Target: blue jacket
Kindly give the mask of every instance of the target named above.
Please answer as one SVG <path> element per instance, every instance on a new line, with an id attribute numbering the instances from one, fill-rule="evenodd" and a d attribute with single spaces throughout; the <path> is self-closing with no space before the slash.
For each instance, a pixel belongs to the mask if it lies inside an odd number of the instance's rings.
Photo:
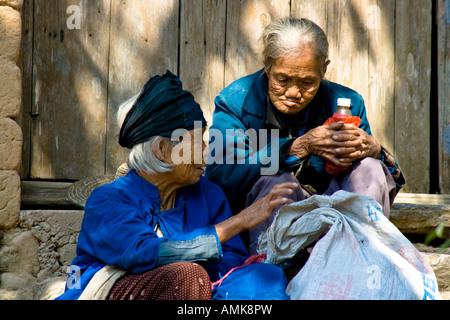
<path id="1" fill-rule="evenodd" d="M 232 216 L 226 197 L 220 188 L 203 177 L 194 185 L 180 189 L 177 193 L 175 208 L 160 213 L 159 205 L 161 201 L 156 187 L 140 177 L 132 170 L 126 176 L 93 191 L 87 202 L 77 246 L 77 256 L 72 263 L 79 271 L 79 275 L 75 274 L 69 277 L 72 282 L 58 299 L 77 299 L 81 294 L 96 272 L 106 265 L 115 266 L 136 274 L 151 270 L 165 264 L 178 261 L 194 261 L 203 265 L 208 272 L 212 281 L 216 281 L 231 269 L 242 264 L 249 257 L 240 237 L 236 236 L 223 245 L 219 242 L 214 225 Z M 159 224 L 163 236 L 157 234 L 156 229 Z"/>
<path id="2" fill-rule="evenodd" d="M 237 80 L 224 89 L 215 99 L 215 110 L 213 114 L 213 123 L 209 131 L 222 133 L 223 139 L 222 151 L 218 149 L 214 143 L 214 139 L 210 139 L 210 158 L 216 157 L 218 152 L 224 156 L 221 162 L 209 160 L 205 174 L 207 178 L 222 187 L 234 211 L 241 210 L 245 201 L 245 197 L 261 174 L 261 168 L 268 165 L 260 160 L 271 156 L 272 144 L 276 143 L 279 165 L 278 172 L 283 172 L 298 167 L 306 159 L 283 159 L 284 149 L 290 141 L 311 129 L 321 125 L 337 110 L 337 98 L 349 98 L 352 102 L 351 112 L 353 116 L 357 116 L 363 120 L 359 127 L 371 134 L 370 128 L 363 99 L 358 93 L 344 86 L 323 80 L 315 97 L 299 115 L 296 121 L 296 132 L 289 130 L 289 126 L 273 120 L 274 116 L 269 111 L 273 109 L 267 94 L 267 78 L 263 69 L 259 71 Z M 226 139 L 230 134 L 226 129 L 240 129 L 245 133 L 249 128 L 257 131 L 261 129 L 279 129 L 279 136 L 274 140 L 268 130 L 267 145 L 263 146 L 255 143 L 245 134 L 235 134 L 234 139 Z M 311 157 L 311 165 L 317 172 L 316 178 L 330 180 L 331 176 L 324 171 L 324 160 L 316 157 Z M 234 163 L 230 157 L 230 150 L 234 150 Z M 246 160 L 241 164 L 237 163 L 237 159 Z"/>

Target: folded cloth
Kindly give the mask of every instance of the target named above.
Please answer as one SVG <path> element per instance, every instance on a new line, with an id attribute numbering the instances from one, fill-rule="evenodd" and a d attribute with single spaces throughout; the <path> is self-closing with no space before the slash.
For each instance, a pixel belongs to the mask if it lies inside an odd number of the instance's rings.
<path id="1" fill-rule="evenodd" d="M 122 269 L 107 265 L 95 273 L 94 277 L 91 280 L 79 298 L 79 300 L 106 300 L 107 297 L 111 289 L 117 280 L 123 276 L 127 272 Z"/>

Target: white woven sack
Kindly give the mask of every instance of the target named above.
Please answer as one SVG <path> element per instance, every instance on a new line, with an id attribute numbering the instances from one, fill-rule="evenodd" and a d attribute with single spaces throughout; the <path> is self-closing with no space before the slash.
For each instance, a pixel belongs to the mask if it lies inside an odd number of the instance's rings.
<path id="1" fill-rule="evenodd" d="M 380 205 L 371 198 L 344 191 L 340 191 L 331 196 L 316 195 L 306 200 L 282 207 L 276 215 L 272 224 L 259 238 L 258 252 L 267 254 L 267 261 L 276 264 L 292 257 L 300 250 L 316 240 L 320 239 L 315 245 L 307 262 L 297 275 L 290 281 L 287 291 L 291 299 L 323 299 L 328 300 L 341 299 L 370 300 L 441 299 L 434 272 L 419 252 L 403 234 L 384 216 Z"/>

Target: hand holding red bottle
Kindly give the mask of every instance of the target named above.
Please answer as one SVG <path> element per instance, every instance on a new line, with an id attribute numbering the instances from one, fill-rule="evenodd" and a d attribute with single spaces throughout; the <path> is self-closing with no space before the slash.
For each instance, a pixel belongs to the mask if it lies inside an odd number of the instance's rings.
<path id="1" fill-rule="evenodd" d="M 338 108 L 334 114 L 328 120 L 324 122 L 324 125 L 330 124 L 330 123 L 343 121 L 343 122 L 348 124 L 352 124 L 358 127 L 361 122 L 360 117 L 352 116 L 350 110 L 351 101 L 348 99 L 338 99 Z M 330 174 L 335 175 L 347 171 L 350 167 L 339 166 L 332 163 L 327 160 L 325 164 L 326 171 Z"/>

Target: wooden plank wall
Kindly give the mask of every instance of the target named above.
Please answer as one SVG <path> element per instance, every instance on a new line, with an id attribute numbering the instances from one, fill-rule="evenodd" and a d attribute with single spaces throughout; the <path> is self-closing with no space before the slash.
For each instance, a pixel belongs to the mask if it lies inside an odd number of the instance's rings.
<path id="1" fill-rule="evenodd" d="M 406 171 L 408 182 L 408 192 L 421 192 L 428 191 L 429 182 L 430 150 L 430 103 L 431 47 L 432 11 L 431 1 L 409 0 L 396 1 L 396 39 L 395 46 L 396 50 L 395 69 L 396 78 L 395 83 L 395 151 L 399 161 L 407 164 Z M 410 10 L 412 5 L 415 10 Z"/>
<path id="2" fill-rule="evenodd" d="M 308 17 L 317 22 L 329 36 L 331 61 L 326 78 L 357 90 L 365 100 L 373 133 L 383 145 L 395 153 L 409 182 L 404 191 L 427 193 L 429 189 L 430 148 L 429 141 L 432 0 L 278 0 L 164 0 L 129 1 L 107 0 L 96 1 L 76 0 L 62 0 L 56 4 L 43 0 L 31 0 L 34 6 L 26 5 L 23 15 L 31 16 L 33 23 L 32 37 L 28 34 L 26 39 L 32 39 L 33 47 L 24 53 L 24 78 L 33 80 L 23 91 L 28 96 L 23 100 L 30 105 L 31 115 L 30 119 L 24 114 L 24 132 L 30 134 L 30 141 L 24 149 L 23 179 L 77 180 L 92 175 L 113 173 L 126 157 L 126 151 L 117 146 L 118 126 L 115 119 L 119 104 L 139 91 L 150 75 L 170 69 L 179 75 L 187 89 L 191 91 L 201 105 L 210 125 L 214 97 L 233 80 L 262 68 L 259 39 L 263 26 L 273 19 L 281 16 Z M 438 0 L 440 7 L 440 60 L 442 64 L 439 75 L 447 89 L 440 90 L 440 112 L 449 113 L 442 105 L 448 104 L 448 46 L 448 27 L 443 16 L 445 0 Z M 66 9 L 69 4 L 79 5 L 82 10 L 82 26 L 80 30 L 67 30 L 65 23 L 68 16 Z M 440 145 L 449 145 L 449 116 L 441 121 Z M 449 192 L 449 168 L 441 165 L 441 183 L 443 192 Z M 448 153 L 441 151 L 441 163 L 448 163 Z"/>
<path id="3" fill-rule="evenodd" d="M 115 173 L 119 165 L 126 160 L 127 151 L 119 146 L 117 142 L 117 136 L 120 130 L 116 120 L 117 110 L 121 103 L 139 92 L 151 75 L 164 73 L 167 69 L 177 72 L 178 50 L 178 25 L 179 17 L 178 0 L 124 1 L 113 1 L 111 3 L 111 12 L 110 31 L 111 39 L 109 51 L 109 60 L 108 97 L 106 149 L 107 154 L 105 168 L 106 174 Z"/>
<path id="4" fill-rule="evenodd" d="M 31 136 L 29 156 L 30 162 L 28 170 L 29 178 L 58 179 L 75 179 L 104 172 L 107 98 L 109 35 L 109 24 L 104 22 L 110 20 L 110 2 L 105 0 L 93 2 L 62 0 L 57 2 L 35 1 L 33 13 L 33 38 L 32 71 L 31 106 L 30 110 L 31 126 L 23 131 Z M 68 30 L 66 23 L 67 18 L 66 11 L 71 4 L 77 4 L 82 11 L 81 20 L 83 30 Z"/>
<path id="5" fill-rule="evenodd" d="M 439 129 L 439 138 L 438 142 L 439 146 L 439 179 L 441 192 L 450 193 L 450 0 L 438 0 L 436 21 L 438 30 L 437 49 L 438 81 Z"/>

